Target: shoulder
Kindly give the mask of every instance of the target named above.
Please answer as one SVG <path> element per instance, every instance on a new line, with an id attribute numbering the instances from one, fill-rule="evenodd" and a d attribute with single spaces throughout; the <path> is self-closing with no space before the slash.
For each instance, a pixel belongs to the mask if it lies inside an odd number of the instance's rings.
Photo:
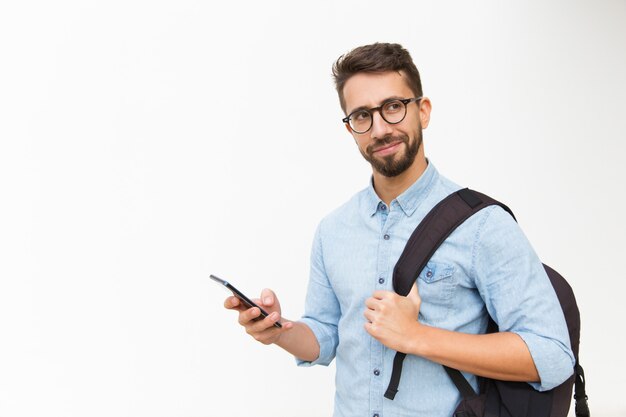
<path id="1" fill-rule="evenodd" d="M 367 213 L 368 207 L 373 208 L 376 203 L 372 201 L 371 191 L 369 187 L 367 187 L 358 192 L 341 205 L 324 216 L 320 221 L 318 227 L 318 231 L 332 230 L 340 227 L 344 227 L 354 222 L 362 216 Z"/>
<path id="2" fill-rule="evenodd" d="M 491 268 L 495 265 L 502 263 L 516 264 L 521 263 L 536 263 L 540 265 L 539 260 L 531 244 L 521 228 L 509 212 L 497 205 L 484 208 L 470 219 L 470 224 L 473 236 L 472 255 L 474 267 L 480 269 Z"/>
<path id="3" fill-rule="evenodd" d="M 502 207 L 498 205 L 492 205 L 482 210 L 475 215 L 476 219 L 476 224 L 478 228 L 477 233 L 481 239 L 488 239 L 493 236 L 500 235 L 513 236 L 517 234 L 522 234 L 522 231 L 514 217 Z"/>
<path id="4" fill-rule="evenodd" d="M 502 256 L 516 256 L 528 253 L 530 246 L 523 232 L 511 214 L 498 205 L 491 205 L 477 212 L 466 220 L 449 236 L 448 241 L 455 249 L 451 252 L 462 259 L 466 259 L 469 263 L 468 275 L 476 275 L 469 272 L 475 269 L 476 263 L 481 261 L 490 262 Z"/>
<path id="5" fill-rule="evenodd" d="M 430 194 L 429 199 L 433 200 L 433 205 L 442 200 L 451 194 L 458 191 L 463 188 L 463 187 L 452 181 L 443 175 L 439 174 L 433 184 L 432 191 Z"/>

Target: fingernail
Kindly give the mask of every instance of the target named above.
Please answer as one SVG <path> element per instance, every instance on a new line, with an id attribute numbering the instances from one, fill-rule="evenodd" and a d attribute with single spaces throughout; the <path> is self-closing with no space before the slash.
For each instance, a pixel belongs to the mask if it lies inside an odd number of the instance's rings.
<path id="1" fill-rule="evenodd" d="M 265 299 L 264 297 L 264 304 L 269 305 L 271 303 L 271 299 L 270 297 L 266 297 Z"/>
<path id="2" fill-rule="evenodd" d="M 270 314 L 270 318 L 272 321 L 276 321 L 278 318 L 278 313 L 274 312 Z"/>

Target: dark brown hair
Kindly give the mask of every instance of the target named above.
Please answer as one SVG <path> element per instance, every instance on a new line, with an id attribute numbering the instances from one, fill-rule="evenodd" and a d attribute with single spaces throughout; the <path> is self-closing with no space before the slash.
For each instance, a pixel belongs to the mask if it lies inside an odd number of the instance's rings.
<path id="1" fill-rule="evenodd" d="M 417 98 L 423 95 L 420 77 L 419 73 L 408 51 L 398 44 L 382 43 L 374 43 L 374 44 L 362 46 L 356 48 L 338 58 L 333 65 L 332 72 L 342 109 L 346 112 L 343 90 L 345 84 L 348 79 L 359 72 L 369 72 L 373 73 L 391 71 L 403 72 L 406 77 L 407 83 Z"/>

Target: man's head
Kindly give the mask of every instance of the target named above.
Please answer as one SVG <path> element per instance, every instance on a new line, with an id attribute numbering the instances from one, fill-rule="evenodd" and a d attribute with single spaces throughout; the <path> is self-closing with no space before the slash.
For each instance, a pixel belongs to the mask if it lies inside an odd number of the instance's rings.
<path id="1" fill-rule="evenodd" d="M 421 166 L 425 164 L 422 145 L 422 129 L 428 126 L 430 111 L 430 101 L 423 97 L 419 74 L 408 52 L 398 44 L 376 44 L 357 48 L 337 60 L 333 67 L 333 73 L 342 108 L 346 115 L 346 126 L 354 138 L 361 154 L 372 166 L 374 171 L 386 177 L 396 177 L 411 168 L 418 157 Z"/>
<path id="2" fill-rule="evenodd" d="M 423 96 L 420 75 L 408 51 L 398 44 L 382 43 L 374 43 L 374 44 L 357 47 L 346 54 L 339 57 L 333 66 L 332 71 L 342 110 L 346 113 L 346 107 L 344 93 L 343 91 L 346 81 L 354 75 L 361 72 L 372 73 L 379 73 L 392 71 L 403 74 L 407 84 L 412 91 L 415 97 L 419 97 Z"/>

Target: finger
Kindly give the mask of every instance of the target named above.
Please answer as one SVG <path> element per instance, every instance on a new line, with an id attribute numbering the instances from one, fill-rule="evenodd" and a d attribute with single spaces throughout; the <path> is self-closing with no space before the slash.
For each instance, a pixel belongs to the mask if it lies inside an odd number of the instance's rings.
<path id="1" fill-rule="evenodd" d="M 279 328 L 275 326 L 275 323 L 279 321 L 280 316 L 277 312 L 273 312 L 266 317 L 262 320 L 259 320 L 250 324 L 248 327 L 250 333 L 259 333 L 268 330 L 274 329 L 279 330 Z"/>
<path id="2" fill-rule="evenodd" d="M 262 343 L 266 344 L 275 343 L 279 336 L 293 328 L 294 324 L 291 322 L 286 321 L 282 323 L 282 327 L 278 328 L 273 326 L 259 330 L 246 329 L 251 336 L 256 340 Z"/>
<path id="3" fill-rule="evenodd" d="M 380 301 L 372 297 L 369 297 L 365 302 L 366 307 L 367 307 L 372 310 L 375 310 L 379 302 Z"/>
<path id="4" fill-rule="evenodd" d="M 421 300 L 417 286 L 416 282 L 412 287 L 407 297 L 417 302 L 418 302 Z"/>
<path id="5" fill-rule="evenodd" d="M 274 322 L 275 323 L 280 323 L 281 327 L 274 326 L 273 329 L 275 329 L 279 332 L 283 332 L 290 329 L 294 327 L 294 323 L 293 322 L 278 318 L 280 319 Z M 268 328 L 272 330 L 272 327 Z"/>
<path id="6" fill-rule="evenodd" d="M 396 293 L 384 290 L 378 290 L 373 293 L 372 297 L 379 300 L 382 300 L 391 296 Z"/>
<path id="7" fill-rule="evenodd" d="M 258 318 L 261 314 L 260 309 L 256 307 L 255 307 L 245 310 L 241 311 L 239 315 L 239 323 L 244 326 L 249 326 L 251 322 Z"/>
<path id="8" fill-rule="evenodd" d="M 266 306 L 273 306 L 276 299 L 275 293 L 271 290 L 266 288 L 262 290 L 261 295 L 261 302 Z"/>
<path id="9" fill-rule="evenodd" d="M 370 310 L 365 310 L 364 313 L 364 317 L 369 321 L 367 322 L 372 322 L 374 321 L 376 316 L 374 311 Z"/>
<path id="10" fill-rule="evenodd" d="M 228 309 L 236 309 L 240 307 L 241 307 L 241 305 L 240 300 L 233 296 L 226 298 L 224 302 L 224 307 Z"/>

